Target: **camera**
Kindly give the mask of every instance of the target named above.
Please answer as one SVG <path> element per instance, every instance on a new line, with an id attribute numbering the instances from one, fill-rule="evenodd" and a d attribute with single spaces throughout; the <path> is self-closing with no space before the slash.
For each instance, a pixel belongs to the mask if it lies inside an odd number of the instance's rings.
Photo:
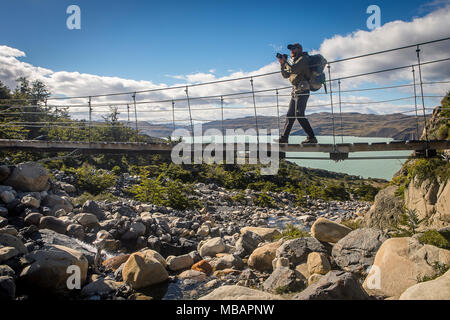
<path id="1" fill-rule="evenodd" d="M 282 59 L 284 57 L 285 60 L 289 59 L 288 58 L 287 54 L 283 54 L 277 53 L 276 56 L 276 58 Z"/>

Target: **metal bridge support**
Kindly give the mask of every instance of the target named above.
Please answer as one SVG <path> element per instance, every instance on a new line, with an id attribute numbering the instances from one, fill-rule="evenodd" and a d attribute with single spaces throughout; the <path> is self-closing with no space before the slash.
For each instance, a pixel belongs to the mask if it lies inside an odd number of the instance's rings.
<path id="1" fill-rule="evenodd" d="M 348 159 L 348 153 L 338 152 L 333 152 L 331 153 L 330 154 L 330 159 L 336 161 L 336 162 L 341 161 Z"/>

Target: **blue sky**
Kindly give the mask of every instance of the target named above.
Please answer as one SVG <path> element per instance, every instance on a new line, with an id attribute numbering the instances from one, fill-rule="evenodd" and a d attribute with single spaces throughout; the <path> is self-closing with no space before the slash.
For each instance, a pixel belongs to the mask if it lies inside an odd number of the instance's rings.
<path id="1" fill-rule="evenodd" d="M 27 55 L 21 60 L 31 64 L 56 71 L 62 70 L 78 72 L 171 84 L 178 81 L 166 76 L 202 72 L 207 72 L 213 68 L 217 77 L 229 74 L 229 70 L 252 71 L 272 62 L 276 51 L 273 47 L 283 46 L 283 52 L 287 43 L 301 42 L 307 50 L 318 49 L 323 40 L 337 34 L 345 35 L 357 30 L 366 30 L 366 8 L 373 3 L 381 7 L 381 24 L 396 20 L 410 21 L 414 17 L 422 17 L 437 6 L 423 6 L 426 1 L 290 1 L 215 1 L 100 1 L 16 0 L 3 2 L 0 23 L 2 34 L 1 44 L 24 51 Z M 81 7 L 81 30 L 67 30 L 66 25 L 66 7 L 75 3 Z"/>

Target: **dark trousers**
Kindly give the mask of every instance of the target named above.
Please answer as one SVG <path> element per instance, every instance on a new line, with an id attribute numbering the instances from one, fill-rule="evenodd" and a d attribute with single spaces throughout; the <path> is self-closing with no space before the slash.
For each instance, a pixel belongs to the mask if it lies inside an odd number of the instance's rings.
<path id="1" fill-rule="evenodd" d="M 282 138 L 288 138 L 293 125 L 296 119 L 297 119 L 306 134 L 310 137 L 314 137 L 314 133 L 311 127 L 309 121 L 305 117 L 305 111 L 307 103 L 309 96 L 309 91 L 300 95 L 293 95 L 293 96 L 290 102 L 283 131 Z"/>

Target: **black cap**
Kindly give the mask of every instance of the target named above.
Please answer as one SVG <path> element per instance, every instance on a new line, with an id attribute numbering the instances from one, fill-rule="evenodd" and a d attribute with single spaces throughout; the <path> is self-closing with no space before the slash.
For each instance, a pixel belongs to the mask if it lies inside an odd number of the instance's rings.
<path id="1" fill-rule="evenodd" d="M 287 49 L 290 50 L 291 50 L 297 47 L 302 48 L 300 44 L 299 43 L 295 43 L 293 44 L 288 44 Z"/>

